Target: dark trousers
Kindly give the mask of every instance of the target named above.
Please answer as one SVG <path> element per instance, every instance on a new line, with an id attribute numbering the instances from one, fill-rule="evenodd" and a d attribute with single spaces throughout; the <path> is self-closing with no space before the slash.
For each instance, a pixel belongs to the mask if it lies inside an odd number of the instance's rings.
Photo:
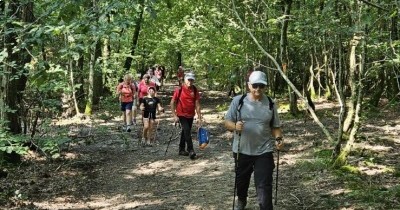
<path id="1" fill-rule="evenodd" d="M 238 199 L 245 201 L 248 196 L 248 190 L 252 173 L 254 172 L 254 179 L 257 196 L 259 205 L 261 210 L 272 210 L 273 208 L 272 200 L 273 186 L 273 171 L 275 167 L 273 156 L 272 152 L 266 153 L 256 156 L 251 156 L 239 153 L 239 161 L 237 161 L 237 155 L 238 154 L 234 153 L 236 171 L 237 193 Z"/>
<path id="2" fill-rule="evenodd" d="M 179 120 L 182 127 L 181 137 L 180 139 L 179 150 L 181 151 L 185 151 L 185 146 L 187 146 L 187 151 L 191 151 L 195 149 L 193 149 L 193 144 L 191 134 L 191 130 L 194 118 L 188 118 L 180 116 L 179 115 Z"/>

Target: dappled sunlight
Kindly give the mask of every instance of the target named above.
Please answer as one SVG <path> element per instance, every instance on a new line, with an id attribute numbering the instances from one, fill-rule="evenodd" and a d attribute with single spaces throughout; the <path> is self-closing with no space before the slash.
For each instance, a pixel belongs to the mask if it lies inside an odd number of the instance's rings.
<path id="1" fill-rule="evenodd" d="M 374 176 L 385 173 L 392 173 L 395 171 L 392 169 L 387 167 L 387 166 L 380 164 L 365 164 L 363 161 L 361 165 L 357 167 L 359 171 L 363 174 L 365 174 L 369 176 Z"/>
<path id="2" fill-rule="evenodd" d="M 80 202 L 78 203 L 74 202 L 74 198 L 68 197 L 60 197 L 56 198 L 52 201 L 40 202 L 35 202 L 36 206 L 42 209 L 105 209 L 109 210 L 128 209 L 132 209 L 137 208 L 143 206 L 150 206 L 152 205 L 159 206 L 163 204 L 163 201 L 160 199 L 151 199 L 152 194 L 141 194 L 142 200 L 140 201 L 129 201 L 129 199 L 123 195 L 118 195 L 111 197 L 98 197 L 96 196 L 91 198 L 91 201 L 86 202 Z"/>
<path id="3" fill-rule="evenodd" d="M 64 158 L 68 160 L 73 160 L 79 158 L 79 155 L 75 153 L 69 152 L 68 152 L 64 154 Z"/>
<path id="4" fill-rule="evenodd" d="M 201 160 L 203 161 L 198 161 L 194 164 L 191 164 L 184 167 L 180 170 L 176 172 L 176 175 L 181 176 L 189 176 L 193 175 L 198 174 L 206 170 L 208 166 L 209 168 L 210 166 L 209 161 L 207 160 Z"/>
<path id="5" fill-rule="evenodd" d="M 168 159 L 170 160 L 162 160 L 147 164 L 140 164 L 134 169 L 129 172 L 136 175 L 150 175 L 161 174 L 168 171 L 168 177 L 172 174 L 179 176 L 190 176 L 195 175 L 201 173 L 205 171 L 210 167 L 214 167 L 215 163 L 212 163 L 208 160 L 199 160 L 191 164 L 187 165 L 187 161 L 180 161 L 174 160 Z M 131 179 L 135 177 L 128 174 L 125 178 Z"/>
<path id="6" fill-rule="evenodd" d="M 341 189 L 334 189 L 328 192 L 331 196 L 336 196 L 346 194 L 352 192 L 352 191 L 348 189 L 344 189 L 340 188 Z"/>
<path id="7" fill-rule="evenodd" d="M 160 160 L 152 163 L 142 164 L 138 164 L 136 169 L 134 169 L 130 172 L 137 175 L 150 175 L 161 172 L 172 170 L 178 168 L 179 168 L 183 165 L 182 161 L 172 160 L 173 159 L 169 159 L 167 160 Z"/>
<path id="8" fill-rule="evenodd" d="M 366 143 L 355 143 L 354 146 L 354 148 L 360 148 L 369 150 L 375 152 L 388 152 L 392 150 L 394 148 L 390 146 L 380 145 L 373 145 Z"/>
<path id="9" fill-rule="evenodd" d="M 307 158 L 309 159 L 304 159 L 309 156 L 305 153 L 299 153 L 295 154 L 291 153 L 286 154 L 284 153 L 280 153 L 280 160 L 282 164 L 284 163 L 289 166 L 295 166 L 298 161 L 304 161 L 308 160 L 311 161 L 314 159 Z"/>
<path id="10" fill-rule="evenodd" d="M 184 210 L 199 210 L 204 209 L 202 205 L 198 205 L 190 204 L 185 206 L 184 205 Z M 207 205 L 207 210 L 212 210 L 217 209 L 209 206 L 208 206 Z"/>

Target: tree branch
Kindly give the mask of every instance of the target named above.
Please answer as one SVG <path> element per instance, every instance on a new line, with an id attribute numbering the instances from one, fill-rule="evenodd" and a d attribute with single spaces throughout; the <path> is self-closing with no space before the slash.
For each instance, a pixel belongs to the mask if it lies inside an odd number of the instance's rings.
<path id="1" fill-rule="evenodd" d="M 359 0 L 367 4 L 368 5 L 373 6 L 371 7 L 375 7 L 379 9 L 383 10 L 387 12 L 389 12 L 389 10 L 380 6 L 370 2 L 366 0 Z"/>
<path id="2" fill-rule="evenodd" d="M 250 30 L 247 27 L 243 21 L 240 17 L 236 9 L 235 2 L 235 0 L 232 0 L 232 3 L 233 11 L 240 23 L 244 28 L 244 29 L 249 35 L 253 40 L 254 42 L 262 52 L 263 53 L 271 60 L 280 74 L 296 94 L 299 97 L 310 112 L 314 120 L 319 126 L 322 130 L 330 142 L 334 142 L 334 140 L 327 129 L 325 127 L 316 115 L 313 109 L 309 106 L 308 102 L 290 80 L 283 72 L 280 66 L 274 57 L 267 52 L 261 45 Z"/>

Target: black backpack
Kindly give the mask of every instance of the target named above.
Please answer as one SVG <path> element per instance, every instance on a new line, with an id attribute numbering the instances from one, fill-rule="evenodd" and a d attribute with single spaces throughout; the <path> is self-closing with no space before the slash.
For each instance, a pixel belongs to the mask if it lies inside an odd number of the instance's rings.
<path id="1" fill-rule="evenodd" d="M 274 114 L 273 107 L 274 109 L 274 103 L 272 99 L 268 96 L 267 96 L 269 103 L 269 109 L 272 110 L 272 117 L 270 122 L 270 126 L 271 128 L 273 124 Z M 244 103 L 244 99 L 247 95 L 247 93 L 246 93 L 242 95 L 239 101 L 239 102 L 237 109 L 237 113 L 238 111 L 239 115 L 241 115 L 241 111 L 240 111 Z M 240 116 L 239 116 L 240 118 L 242 117 Z M 237 114 L 236 117 L 237 118 Z M 235 120 L 237 121 L 237 119 Z"/>

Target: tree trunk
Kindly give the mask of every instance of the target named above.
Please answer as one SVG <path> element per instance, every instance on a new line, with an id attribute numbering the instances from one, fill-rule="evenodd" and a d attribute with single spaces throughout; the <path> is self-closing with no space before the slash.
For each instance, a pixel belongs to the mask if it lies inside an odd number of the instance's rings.
<path id="1" fill-rule="evenodd" d="M 134 56 L 138 41 L 142 22 L 143 20 L 143 15 L 145 7 L 144 6 L 144 0 L 140 0 L 139 5 L 140 3 L 141 10 L 137 19 L 135 23 L 135 30 L 133 35 L 131 49 L 131 53 L 130 51 L 131 56 Z M 125 61 L 124 67 L 127 73 L 128 71 L 129 73 L 130 67 L 131 67 L 133 58 L 131 57 L 127 57 Z"/>
<path id="2" fill-rule="evenodd" d="M 346 144 L 345 146 L 335 161 L 333 166 L 335 167 L 339 167 L 345 164 L 347 161 L 348 156 L 350 153 L 355 141 L 357 133 L 361 123 L 360 118 L 362 106 L 363 92 L 363 82 L 364 76 L 363 78 L 364 69 L 365 61 L 364 63 L 365 53 L 365 45 L 363 44 L 363 40 L 361 40 L 362 52 L 360 56 L 359 71 L 359 76 L 357 81 L 353 81 L 356 83 L 356 94 L 354 97 L 356 98 L 355 105 L 354 118 L 354 122 L 350 132 L 349 139 Z M 359 41 L 362 37 L 355 35 L 352 41 L 352 46 L 357 46 Z"/>
<path id="3" fill-rule="evenodd" d="M 92 48 L 90 55 L 89 68 L 88 87 L 88 91 L 85 109 L 85 115 L 92 115 L 93 107 L 94 86 L 95 69 L 96 55 L 96 49 L 97 43 L 95 43 Z"/>
<path id="4" fill-rule="evenodd" d="M 109 63 L 111 47 L 110 45 L 110 41 L 109 37 L 107 37 L 103 39 L 102 56 L 101 63 L 102 61 L 102 72 L 104 75 L 103 86 L 108 83 L 108 78 L 112 77 L 114 75 L 111 75 L 109 68 L 110 67 Z M 110 89 L 106 87 L 103 87 L 103 93 L 107 94 L 111 94 L 114 90 L 115 91 L 114 89 Z M 134 77 L 135 78 L 136 78 L 135 74 Z"/>
<path id="5" fill-rule="evenodd" d="M 338 79 L 338 83 L 336 86 L 335 81 L 335 76 L 332 71 L 332 80 L 334 84 L 336 94 L 340 105 L 340 109 L 338 123 L 339 124 L 338 129 L 337 140 L 335 148 L 333 152 L 333 159 L 337 158 L 341 151 L 341 146 L 343 139 L 343 129 L 344 115 L 346 110 L 346 106 L 344 94 L 343 89 L 344 91 L 343 82 L 343 73 L 341 60 L 342 54 L 341 38 L 339 35 L 338 42 L 338 59 L 337 68 Z"/>
<path id="6" fill-rule="evenodd" d="M 97 39 L 96 38 L 95 53 L 94 62 L 93 66 L 94 70 L 93 81 L 93 106 L 98 107 L 100 100 L 101 95 L 102 97 L 103 91 L 103 74 L 101 66 L 97 64 L 99 64 L 98 59 L 100 58 L 101 54 L 102 43 Z"/>
<path id="7" fill-rule="evenodd" d="M 6 87 L 8 82 L 8 78 L 4 75 L 6 74 L 0 74 L 0 122 L 5 122 L 6 118 L 6 111 L 5 113 L 6 107 L 5 101 L 6 97 Z M 0 1 L 0 15 L 6 17 L 5 10 L 6 6 L 4 1 Z M 0 39 L 0 49 L 6 49 L 5 44 L 5 42 L 3 34 L 1 34 Z M 2 62 L 1 64 L 0 62 L 1 66 L 0 67 L 2 68 L 0 71 L 7 72 L 6 64 L 5 66 Z M 0 124 L 0 127 L 3 127 L 3 124 Z M 4 32 L 5 27 L 2 29 Z"/>
<path id="8" fill-rule="evenodd" d="M 77 99 L 76 94 L 77 91 L 75 89 L 74 70 L 73 63 L 71 60 L 70 65 L 70 82 L 72 89 L 71 87 L 72 93 L 72 98 L 75 110 L 76 115 L 80 115 L 80 110 L 79 108 Z"/>
<path id="9" fill-rule="evenodd" d="M 376 82 L 376 87 L 373 93 L 369 102 L 369 104 L 375 107 L 378 107 L 379 102 L 382 95 L 383 94 L 386 87 L 386 76 L 385 71 L 384 69 L 380 69 L 378 73 L 378 77 L 376 78 L 377 84 Z"/>
<path id="10" fill-rule="evenodd" d="M 6 62 L 15 64 L 12 66 L 4 65 L 4 71 L 8 73 L 3 78 L 5 96 L 4 101 L 4 107 L 14 111 L 5 113 L 5 117 L 8 121 L 8 127 L 11 133 L 18 134 L 22 132 L 21 123 L 21 113 L 23 113 L 23 103 L 22 105 L 23 91 L 25 90 L 27 79 L 27 71 L 24 67 L 25 64 L 30 62 L 31 59 L 29 55 L 26 51 L 13 52 L 13 47 L 18 45 L 17 39 L 18 35 L 13 32 L 11 33 L 6 33 L 4 42 L 8 57 Z M 8 13 L 6 16 L 11 17 L 16 15 L 18 20 L 25 22 L 34 22 L 34 15 L 32 14 L 33 8 L 33 2 L 25 3 L 22 6 L 19 1 L 14 0 L 9 2 L 8 7 Z M 9 32 L 13 27 L 12 23 L 7 23 L 5 27 Z"/>
<path id="11" fill-rule="evenodd" d="M 349 68 L 349 85 L 351 90 L 351 94 L 350 101 L 348 105 L 348 110 L 346 118 L 344 122 L 343 129 L 344 132 L 348 132 L 351 127 L 353 123 L 355 111 L 355 104 L 357 99 L 356 80 L 356 73 L 355 75 L 356 67 L 356 48 L 358 44 L 358 41 L 353 38 L 354 39 L 350 41 L 350 47 Z"/>
<path id="12" fill-rule="evenodd" d="M 280 51 L 281 65 L 285 68 L 286 66 L 287 70 L 287 75 L 290 76 L 290 70 L 288 52 L 287 48 L 288 48 L 287 30 L 288 30 L 290 12 L 292 1 L 293 0 L 285 0 L 284 3 L 284 16 L 283 23 L 281 29 L 280 47 Z M 289 96 L 290 104 L 290 112 L 293 116 L 298 114 L 297 98 L 293 92 L 289 85 L 288 87 Z"/>

